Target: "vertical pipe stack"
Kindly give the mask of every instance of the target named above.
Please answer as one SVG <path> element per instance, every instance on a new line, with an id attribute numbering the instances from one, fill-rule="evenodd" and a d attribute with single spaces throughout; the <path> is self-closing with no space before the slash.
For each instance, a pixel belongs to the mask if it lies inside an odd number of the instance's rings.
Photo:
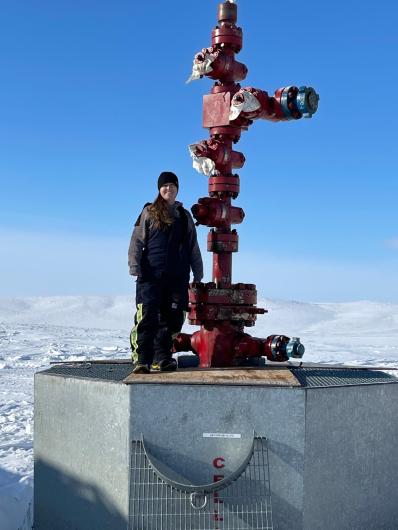
<path id="1" fill-rule="evenodd" d="M 195 56 L 191 80 L 207 76 L 215 81 L 210 93 L 203 98 L 203 126 L 209 130 L 210 138 L 191 145 L 190 149 L 195 167 L 209 177 L 209 197 L 201 198 L 191 209 L 198 224 L 211 227 L 207 241 L 207 250 L 213 253 L 212 282 L 192 284 L 190 291 L 190 305 L 189 320 L 191 324 L 200 325 L 200 330 L 191 335 L 179 334 L 174 344 L 176 351 L 192 350 L 199 355 L 201 367 L 238 365 L 250 358 L 265 356 L 272 361 L 283 361 L 291 357 L 302 357 L 304 349 L 298 338 L 291 338 L 281 335 L 271 335 L 265 339 L 253 338 L 244 332 L 244 326 L 254 326 L 257 315 L 265 313 L 265 309 L 256 307 L 257 299 L 256 287 L 252 284 L 232 284 L 232 253 L 238 252 L 238 233 L 231 225 L 242 223 L 244 216 L 243 208 L 232 206 L 232 200 L 238 197 L 240 189 L 240 178 L 232 170 L 244 167 L 245 158 L 243 154 L 233 150 L 234 144 L 238 142 L 242 131 L 247 130 L 254 120 L 260 118 L 273 121 L 283 121 L 311 116 L 317 110 L 318 96 L 312 88 L 294 86 L 278 89 L 273 97 L 268 96 L 267 92 L 249 87 L 242 89 L 238 82 L 246 78 L 248 68 L 234 58 L 242 48 L 242 29 L 237 26 L 237 5 L 230 0 L 218 5 L 218 22 L 212 33 L 212 47 L 205 48 Z"/>

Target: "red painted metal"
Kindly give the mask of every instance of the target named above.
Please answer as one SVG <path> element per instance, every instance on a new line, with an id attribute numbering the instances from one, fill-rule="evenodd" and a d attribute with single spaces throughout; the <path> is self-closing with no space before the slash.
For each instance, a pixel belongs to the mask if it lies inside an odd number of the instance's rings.
<path id="1" fill-rule="evenodd" d="M 220 199 L 207 197 L 199 199 L 198 204 L 195 204 L 192 208 L 192 212 L 198 223 L 210 227 L 225 228 L 233 224 L 238 224 L 242 222 L 245 214 L 242 208 L 232 206 L 227 202 Z"/>
<path id="2" fill-rule="evenodd" d="M 240 180 L 238 175 L 233 175 L 229 176 L 223 175 L 215 177 L 209 177 L 209 195 L 212 197 L 222 195 L 222 193 L 227 193 L 231 198 L 235 198 L 238 196 L 240 189 Z"/>
<path id="3" fill-rule="evenodd" d="M 217 80 L 222 78 L 225 80 L 230 79 L 234 81 L 240 81 L 246 78 L 247 72 L 248 71 L 246 65 L 235 60 L 233 53 L 229 50 L 215 47 L 210 47 L 204 49 L 194 57 L 197 63 L 203 63 L 206 59 L 206 54 L 212 54 L 215 58 L 212 64 L 212 71 L 208 75 L 209 78 Z"/>
<path id="4" fill-rule="evenodd" d="M 219 171 L 227 171 L 233 168 L 242 168 L 244 164 L 245 160 L 243 153 L 232 150 L 232 139 L 227 138 L 223 141 L 219 139 L 211 138 L 212 139 L 202 141 L 196 145 L 196 152 L 197 156 L 209 158 L 215 162 L 215 164 Z"/>
<path id="5" fill-rule="evenodd" d="M 203 126 L 207 128 L 229 126 L 229 117 L 231 93 L 229 92 L 219 92 L 216 93 L 203 96 Z M 237 130 L 240 133 L 239 127 Z"/>
<path id="6" fill-rule="evenodd" d="M 245 156 L 232 148 L 239 141 L 242 131 L 247 130 L 254 120 L 284 121 L 303 117 L 295 101 L 299 93 L 298 87 L 279 88 L 272 97 L 265 91 L 250 87 L 242 89 L 237 82 L 246 78 L 247 66 L 235 60 L 235 54 L 242 49 L 242 29 L 237 26 L 237 5 L 229 0 L 218 5 L 218 23 L 212 33 L 211 47 L 205 48 L 195 56 L 194 63 L 201 67 L 211 57 L 211 69 L 204 75 L 216 81 L 209 94 L 203 97 L 203 126 L 209 130 L 210 138 L 195 144 L 195 156 L 212 160 L 215 168 L 209 179 L 208 189 L 209 197 L 201 198 L 192 208 L 192 213 L 198 223 L 212 228 L 208 235 L 207 250 L 213 253 L 213 281 L 205 284 L 201 283 L 192 284 L 189 295 L 190 306 L 189 319 L 191 324 L 200 325 L 200 329 L 191 335 L 181 333 L 174 342 L 175 351 L 192 351 L 198 354 L 201 367 L 238 365 L 249 358 L 265 356 L 272 361 L 288 360 L 287 347 L 290 338 L 282 335 L 271 335 L 265 339 L 252 337 L 244 332 L 244 326 L 254 326 L 258 314 L 263 314 L 267 310 L 256 307 L 257 295 L 255 284 L 232 284 L 232 253 L 238 251 L 238 233 L 230 226 L 243 222 L 244 209 L 230 205 L 232 200 L 238 196 L 240 189 L 239 176 L 232 171 L 244 167 Z M 237 105 L 240 111 L 237 116 L 230 114 L 232 107 Z M 241 107 L 246 99 L 254 101 L 254 105 Z M 302 91 L 299 97 L 307 97 L 307 93 Z M 317 106 L 317 96 L 313 90 Z"/>

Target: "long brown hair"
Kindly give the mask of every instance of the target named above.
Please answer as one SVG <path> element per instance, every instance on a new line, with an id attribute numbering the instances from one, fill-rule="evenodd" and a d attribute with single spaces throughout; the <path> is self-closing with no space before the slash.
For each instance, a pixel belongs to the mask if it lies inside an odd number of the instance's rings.
<path id="1" fill-rule="evenodd" d="M 152 204 L 148 206 L 148 211 L 150 215 L 150 219 L 153 227 L 156 229 L 165 230 L 172 224 L 173 220 L 170 214 L 169 207 L 167 201 L 163 199 L 160 192 Z"/>

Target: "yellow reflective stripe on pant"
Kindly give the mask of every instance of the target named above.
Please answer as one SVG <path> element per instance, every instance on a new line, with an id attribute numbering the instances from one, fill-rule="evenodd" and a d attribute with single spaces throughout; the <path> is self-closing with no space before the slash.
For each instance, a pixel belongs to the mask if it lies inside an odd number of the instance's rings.
<path id="1" fill-rule="evenodd" d="M 137 310 L 134 319 L 134 326 L 130 334 L 130 344 L 132 352 L 132 358 L 133 362 L 137 363 L 138 359 L 138 345 L 137 341 L 138 331 L 138 326 L 141 321 L 143 317 L 143 304 L 137 304 Z"/>

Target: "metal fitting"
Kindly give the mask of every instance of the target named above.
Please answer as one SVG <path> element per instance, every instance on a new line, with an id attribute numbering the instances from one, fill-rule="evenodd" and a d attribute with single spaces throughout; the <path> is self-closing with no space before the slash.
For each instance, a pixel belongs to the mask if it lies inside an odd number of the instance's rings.
<path id="1" fill-rule="evenodd" d="M 238 224 L 242 222 L 245 214 L 242 208 L 232 206 L 219 199 L 206 197 L 199 199 L 197 204 L 193 205 L 191 209 L 192 213 L 198 224 L 199 224 L 211 227 L 228 227 L 232 224 Z"/>
<path id="2" fill-rule="evenodd" d="M 287 120 L 305 118 L 311 118 L 313 114 L 317 111 L 318 106 L 319 96 L 312 87 L 303 86 L 299 88 L 295 86 L 288 86 L 277 91 L 275 96 L 279 101 Z"/>
<path id="3" fill-rule="evenodd" d="M 286 353 L 289 358 L 302 358 L 304 354 L 305 350 L 305 349 L 304 345 L 300 343 L 300 338 L 296 337 L 292 337 L 286 345 Z"/>
<path id="4" fill-rule="evenodd" d="M 311 118 L 318 108 L 319 96 L 312 87 L 303 86 L 299 88 L 298 93 L 296 99 L 297 108 L 301 113 L 303 118 Z"/>

